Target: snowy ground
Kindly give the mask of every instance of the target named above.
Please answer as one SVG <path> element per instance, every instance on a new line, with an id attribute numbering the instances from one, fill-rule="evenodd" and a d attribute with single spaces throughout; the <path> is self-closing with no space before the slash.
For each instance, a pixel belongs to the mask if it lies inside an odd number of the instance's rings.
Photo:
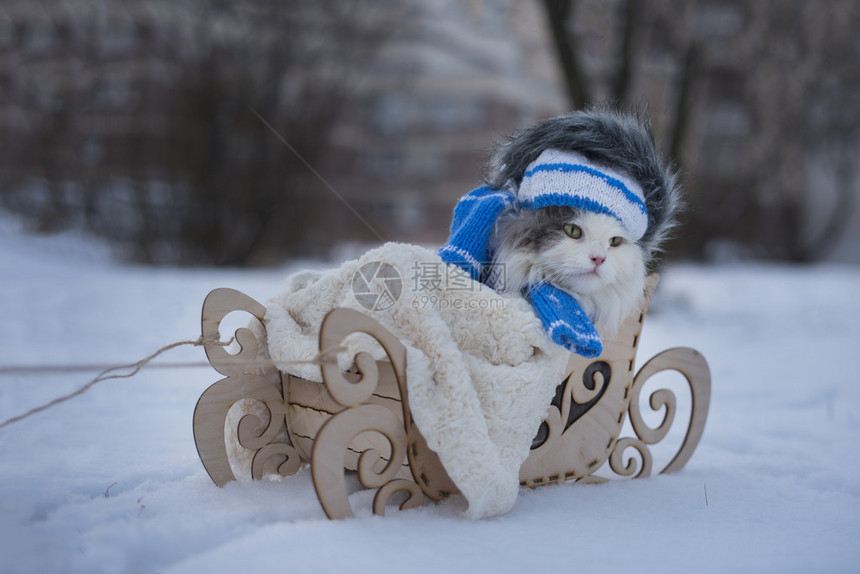
<path id="1" fill-rule="evenodd" d="M 0 430 L 0 573 L 278 572 L 544 572 L 857 572 L 860 567 L 860 385 L 856 355 L 860 350 L 860 267 L 791 267 L 742 265 L 714 267 L 679 266 L 666 270 L 643 334 L 639 363 L 665 348 L 682 345 L 698 348 L 710 362 L 713 378 L 712 406 L 703 440 L 687 467 L 678 474 L 593 486 L 564 485 L 524 491 L 511 514 L 474 523 L 460 518 L 456 501 L 374 518 L 364 496 L 352 496 L 357 519 L 328 521 L 315 499 L 308 470 L 284 480 L 214 486 L 199 463 L 192 438 L 191 415 L 198 395 L 220 376 L 209 368 L 147 369 L 134 378 L 105 382 L 77 399 Z M 210 289 L 229 285 L 263 301 L 279 289 L 287 269 L 264 271 L 160 270 L 118 264 L 77 240 L 24 238 L 6 221 L 0 228 L 0 316 L 3 322 L 0 365 L 129 364 L 167 343 L 198 336 L 200 304 Z M 0 422 L 85 383 L 93 373 L 69 372 L 58 374 L 0 374 Z M 162 361 L 203 361 L 201 348 L 180 348 L 163 357 Z"/>

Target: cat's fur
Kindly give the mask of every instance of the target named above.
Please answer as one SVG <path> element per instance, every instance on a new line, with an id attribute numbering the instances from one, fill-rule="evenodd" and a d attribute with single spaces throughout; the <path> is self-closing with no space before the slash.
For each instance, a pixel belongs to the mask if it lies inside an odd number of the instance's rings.
<path id="1" fill-rule="evenodd" d="M 625 317 L 634 310 L 643 293 L 646 274 L 656 269 L 661 248 L 675 224 L 681 201 L 676 173 L 659 156 L 647 122 L 640 116 L 604 109 L 590 109 L 546 120 L 523 131 L 500 145 L 487 167 L 486 181 L 489 185 L 516 193 L 528 165 L 547 149 L 578 152 L 593 162 L 629 176 L 642 186 L 649 219 L 647 231 L 638 242 L 634 242 L 617 221 L 609 216 L 563 207 L 553 207 L 536 210 L 516 209 L 502 215 L 498 220 L 491 243 L 494 250 L 494 264 L 504 267 L 504 283 L 498 286 L 499 291 L 520 293 L 529 286 L 543 280 L 567 291 L 576 298 L 600 331 L 611 336 Z M 581 239 L 572 239 L 563 230 L 567 223 L 579 225 L 584 231 Z M 611 247 L 608 242 L 615 236 L 623 238 L 619 246 Z"/>

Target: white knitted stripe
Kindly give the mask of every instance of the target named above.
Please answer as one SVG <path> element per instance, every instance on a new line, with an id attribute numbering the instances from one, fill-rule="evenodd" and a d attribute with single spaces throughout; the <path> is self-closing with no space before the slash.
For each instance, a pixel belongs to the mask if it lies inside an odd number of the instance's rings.
<path id="1" fill-rule="evenodd" d="M 648 217 L 645 208 L 643 191 L 635 181 L 613 170 L 594 164 L 578 153 L 553 150 L 545 150 L 537 159 L 529 165 L 519 189 L 518 202 L 527 205 L 540 201 L 541 197 L 557 194 L 571 197 L 571 204 L 576 204 L 575 198 L 582 198 L 598 204 L 613 214 L 636 240 L 642 237 L 647 229 Z M 559 163 L 559 169 L 541 170 L 542 165 L 549 167 Z M 587 171 L 575 171 L 579 167 L 583 168 Z"/>
<path id="2" fill-rule="evenodd" d="M 580 334 L 582 334 L 580 329 L 575 329 L 569 322 L 559 319 L 552 322 L 547 328 L 547 332 L 551 339 L 553 337 L 556 329 L 563 326 L 566 326 Z M 589 339 L 596 340 L 600 340 L 599 338 L 589 337 Z"/>
<path id="3" fill-rule="evenodd" d="M 439 249 L 439 253 L 453 253 L 459 256 L 479 273 L 482 271 L 483 263 L 479 262 L 467 251 L 449 244 Z"/>
<path id="4" fill-rule="evenodd" d="M 468 195 L 462 197 L 458 202 L 463 203 L 473 201 L 484 201 L 490 198 L 498 197 L 506 200 L 511 201 L 513 196 L 508 192 L 497 192 L 484 195 L 478 195 L 474 196 Z"/>
<path id="5" fill-rule="evenodd" d="M 547 332 L 551 339 L 553 337 L 555 329 L 568 324 L 566 321 L 560 320 L 554 320 L 547 328 Z"/>

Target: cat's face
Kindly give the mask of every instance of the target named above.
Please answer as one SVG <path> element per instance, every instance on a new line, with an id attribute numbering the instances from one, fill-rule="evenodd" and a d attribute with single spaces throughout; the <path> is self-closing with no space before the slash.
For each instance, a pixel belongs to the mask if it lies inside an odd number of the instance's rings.
<path id="1" fill-rule="evenodd" d="M 586 295 L 622 281 L 628 280 L 629 271 L 639 269 L 642 254 L 639 246 L 631 238 L 617 220 L 609 216 L 592 212 L 578 211 L 566 220 L 556 229 L 548 229 L 548 236 L 543 248 L 535 253 L 536 265 L 543 268 L 547 280 L 560 287 L 576 293 Z"/>
<path id="2" fill-rule="evenodd" d="M 505 291 L 518 291 L 529 284 L 546 281 L 573 293 L 587 295 L 604 288 L 631 279 L 631 272 L 637 277 L 641 272 L 643 255 L 640 247 L 633 241 L 618 221 L 609 216 L 570 208 L 559 207 L 541 209 L 535 212 L 521 212 L 511 219 L 500 224 L 498 240 L 497 262 L 506 264 L 507 285 Z"/>
<path id="3" fill-rule="evenodd" d="M 617 220 L 609 216 L 565 207 L 550 207 L 534 211 L 522 210 L 499 217 L 493 244 L 495 249 L 494 262 L 503 266 L 504 281 L 495 287 L 501 292 L 522 293 L 531 285 L 546 282 L 571 293 L 602 332 L 612 335 L 625 317 L 634 310 L 644 291 L 645 275 L 644 253 L 639 245 L 633 241 Z"/>

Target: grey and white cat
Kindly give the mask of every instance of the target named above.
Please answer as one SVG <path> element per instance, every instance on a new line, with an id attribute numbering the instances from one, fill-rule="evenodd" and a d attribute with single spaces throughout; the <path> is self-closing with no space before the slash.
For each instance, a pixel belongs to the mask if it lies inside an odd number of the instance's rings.
<path id="1" fill-rule="evenodd" d="M 648 227 L 643 237 L 635 242 L 616 219 L 610 216 L 568 207 L 548 207 L 536 210 L 519 209 L 503 214 L 497 221 L 491 242 L 494 264 L 504 266 L 504 282 L 496 287 L 499 291 L 520 293 L 530 285 L 545 281 L 574 295 L 601 333 L 611 337 L 625 317 L 635 309 L 643 294 L 646 275 L 656 269 L 661 248 L 673 227 L 681 205 L 680 190 L 675 172 L 660 159 L 647 122 L 637 115 L 602 109 L 591 109 L 553 118 L 537 124 L 512 137 L 498 148 L 487 169 L 486 180 L 489 185 L 516 193 L 528 165 L 546 149 L 578 152 L 590 161 L 630 177 L 641 186 L 648 211 Z"/>

